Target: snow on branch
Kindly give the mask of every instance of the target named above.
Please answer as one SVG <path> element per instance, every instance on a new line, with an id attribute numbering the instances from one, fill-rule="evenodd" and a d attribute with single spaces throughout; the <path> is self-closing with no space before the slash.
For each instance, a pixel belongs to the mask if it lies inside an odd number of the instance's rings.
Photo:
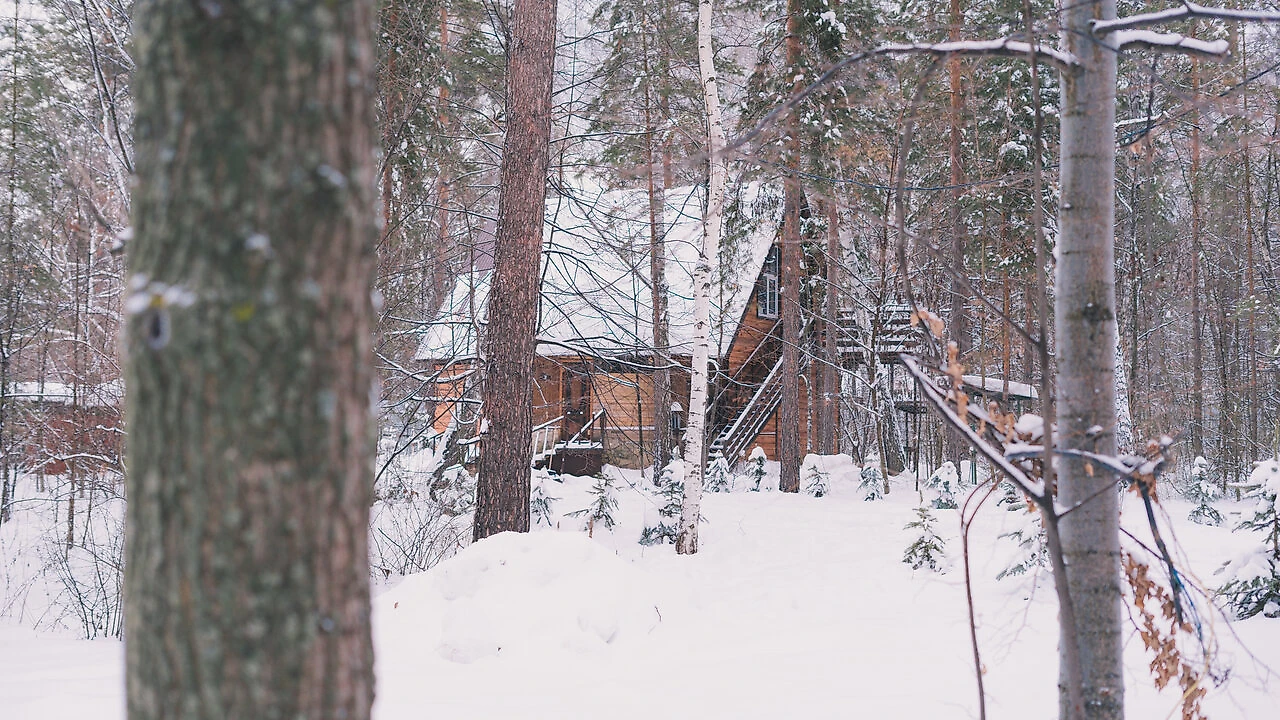
<path id="1" fill-rule="evenodd" d="M 964 436 L 969 443 L 999 469 L 1025 493 L 1041 503 L 1048 502 L 1042 479 L 1031 477 L 1006 456 L 1004 452 L 988 442 L 971 427 L 968 422 L 962 419 L 942 395 L 932 378 L 922 370 L 917 359 L 908 355 L 901 355 L 901 360 L 915 380 L 925 398 L 945 420 Z M 972 408 L 969 412 L 976 414 Z"/>
<path id="2" fill-rule="evenodd" d="M 890 43 L 844 58 L 833 65 L 812 83 L 770 112 L 753 127 L 723 149 L 727 153 L 734 152 L 756 138 L 768 127 L 789 113 L 796 107 L 834 79 L 848 67 L 872 58 L 894 55 L 925 55 L 940 59 L 955 55 L 1012 57 L 1027 59 L 1034 54 L 1035 60 L 1052 65 L 1064 73 L 1080 68 L 1079 60 L 1070 53 L 1056 48 L 1007 38 L 993 40 L 944 42 L 940 43 Z"/>
<path id="3" fill-rule="evenodd" d="M 1166 33 L 1137 29 L 1115 31 L 1111 35 L 1119 50 L 1134 47 L 1139 47 L 1159 52 L 1174 52 L 1199 55 L 1215 58 L 1225 58 L 1229 53 L 1229 46 L 1226 40 L 1205 41 L 1175 33 Z"/>
<path id="4" fill-rule="evenodd" d="M 1207 18 L 1234 21 L 1269 22 L 1280 22 L 1280 12 L 1259 10 L 1241 10 L 1203 6 L 1189 1 L 1179 7 L 1110 20 L 1096 20 L 1091 24 L 1094 36 L 1101 36 L 1121 31 L 1195 18 Z"/>

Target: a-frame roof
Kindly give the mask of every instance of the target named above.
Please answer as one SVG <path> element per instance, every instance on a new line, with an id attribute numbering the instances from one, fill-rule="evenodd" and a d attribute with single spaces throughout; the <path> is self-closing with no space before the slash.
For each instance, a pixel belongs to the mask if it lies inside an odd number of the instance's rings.
<path id="1" fill-rule="evenodd" d="M 577 190 L 548 198 L 543 254 L 538 353 L 545 356 L 583 355 L 607 358 L 626 358 L 646 355 L 652 346 L 648 205 L 647 194 L 642 190 L 600 191 Z M 713 342 L 726 347 L 744 310 L 768 250 L 776 235 L 775 204 L 761 184 L 750 184 L 740 188 L 739 206 L 746 234 L 713 260 L 712 311 Z M 670 189 L 665 193 L 665 272 L 668 286 L 671 355 L 691 355 L 693 324 L 693 271 L 702 237 L 703 188 L 694 186 Z M 477 352 L 477 328 L 484 325 L 491 272 L 487 270 L 463 274 L 423 335 L 416 357 L 424 361 L 445 361 L 474 357 Z M 713 329 L 728 324 L 722 335 Z"/>

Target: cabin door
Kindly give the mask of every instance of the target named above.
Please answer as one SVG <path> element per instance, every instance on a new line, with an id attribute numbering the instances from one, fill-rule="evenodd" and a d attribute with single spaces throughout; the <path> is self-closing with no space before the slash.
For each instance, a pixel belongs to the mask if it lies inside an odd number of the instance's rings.
<path id="1" fill-rule="evenodd" d="M 572 365 L 564 367 L 562 374 L 562 393 L 563 403 L 562 440 L 569 440 L 585 426 L 591 416 L 590 379 L 590 368 L 586 365 Z"/>

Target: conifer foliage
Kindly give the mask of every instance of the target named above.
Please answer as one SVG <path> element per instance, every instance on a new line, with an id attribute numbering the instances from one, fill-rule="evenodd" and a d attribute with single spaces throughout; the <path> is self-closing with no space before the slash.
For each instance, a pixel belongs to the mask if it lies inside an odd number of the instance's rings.
<path id="1" fill-rule="evenodd" d="M 1250 492 L 1254 502 L 1253 517 L 1242 523 L 1237 529 L 1254 533 L 1258 542 L 1251 550 L 1223 567 L 1221 571 L 1227 578 L 1220 591 L 1230 607 L 1241 620 L 1260 614 L 1272 618 L 1280 618 L 1280 459 L 1259 462 L 1249 477 L 1249 484 L 1257 486 Z"/>

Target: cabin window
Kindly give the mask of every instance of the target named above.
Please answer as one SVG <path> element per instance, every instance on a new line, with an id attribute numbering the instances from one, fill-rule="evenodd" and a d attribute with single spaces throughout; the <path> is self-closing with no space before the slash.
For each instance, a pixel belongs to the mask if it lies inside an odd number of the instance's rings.
<path id="1" fill-rule="evenodd" d="M 758 286 L 757 301 L 757 316 L 763 318 L 779 318 L 779 251 L 777 245 L 771 247 L 765 260 Z"/>

